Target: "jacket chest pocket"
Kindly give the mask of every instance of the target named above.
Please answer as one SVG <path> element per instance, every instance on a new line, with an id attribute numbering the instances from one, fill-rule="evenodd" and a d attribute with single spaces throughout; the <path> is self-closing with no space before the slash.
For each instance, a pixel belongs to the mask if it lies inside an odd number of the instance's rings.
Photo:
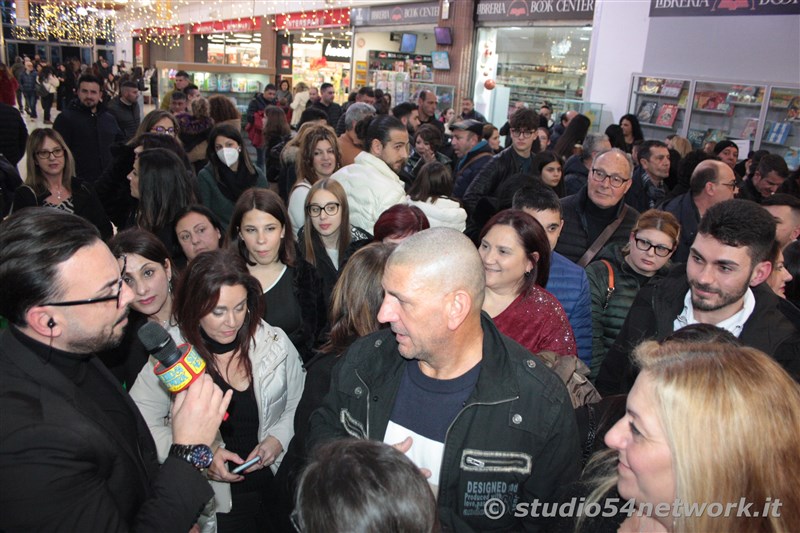
<path id="1" fill-rule="evenodd" d="M 525 476 L 530 475 L 532 468 L 532 456 L 523 452 L 501 451 L 490 451 L 470 449 L 463 449 L 461 458 L 460 469 L 466 472 L 493 473 L 509 473 L 523 475 Z"/>

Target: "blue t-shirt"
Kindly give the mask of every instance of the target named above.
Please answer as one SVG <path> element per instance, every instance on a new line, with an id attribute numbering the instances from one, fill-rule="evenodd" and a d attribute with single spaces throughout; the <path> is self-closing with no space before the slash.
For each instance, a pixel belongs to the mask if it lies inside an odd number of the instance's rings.
<path id="1" fill-rule="evenodd" d="M 432 475 L 428 482 L 438 488 L 441 463 L 447 430 L 460 411 L 465 405 L 476 384 L 480 371 L 480 362 L 462 376 L 448 380 L 431 379 L 420 371 L 418 360 L 407 361 L 383 441 L 393 446 L 411 435 L 413 441 L 411 448 L 406 454 L 418 467 L 431 470 Z"/>

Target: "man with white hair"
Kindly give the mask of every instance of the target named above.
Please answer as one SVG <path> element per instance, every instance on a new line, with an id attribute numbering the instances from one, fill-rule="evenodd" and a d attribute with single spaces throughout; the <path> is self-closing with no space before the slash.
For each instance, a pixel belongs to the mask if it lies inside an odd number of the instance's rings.
<path id="1" fill-rule="evenodd" d="M 537 530 L 542 528 L 541 517 L 516 517 L 511 502 L 553 502 L 557 488 L 574 480 L 578 474 L 579 457 L 577 427 L 570 399 L 560 379 L 517 343 L 501 334 L 487 315 L 481 312 L 485 287 L 484 269 L 479 254 L 470 240 L 460 232 L 445 228 L 434 228 L 413 235 L 401 243 L 388 260 L 382 282 L 386 294 L 377 318 L 391 327 L 357 340 L 333 373 L 330 390 L 322 407 L 311 416 L 310 450 L 316 444 L 330 439 L 352 437 L 379 440 L 398 446 L 421 470 L 430 472 L 429 482 L 436 494 L 442 528 L 462 531 L 495 529 L 510 530 Z M 497 500 L 509 503 L 503 511 L 492 505 Z"/>
<path id="2" fill-rule="evenodd" d="M 363 147 L 355 132 L 355 125 L 363 119 L 369 116 L 374 116 L 376 113 L 374 106 L 370 104 L 362 102 L 357 102 L 348 107 L 343 116 L 345 125 L 345 131 L 338 138 L 342 162 L 342 166 L 353 164 L 357 155 L 364 151 Z"/>

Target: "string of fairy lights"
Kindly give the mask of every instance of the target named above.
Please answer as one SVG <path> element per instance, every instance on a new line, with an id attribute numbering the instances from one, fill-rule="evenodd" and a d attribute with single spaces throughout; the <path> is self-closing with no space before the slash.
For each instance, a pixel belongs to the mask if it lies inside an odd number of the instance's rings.
<path id="1" fill-rule="evenodd" d="M 268 26 L 288 34 L 291 30 L 295 36 L 305 42 L 319 42 L 323 39 L 346 39 L 350 35 L 348 12 L 353 0 L 326 0 L 324 8 L 318 8 L 319 3 L 306 0 L 254 0 L 247 2 L 235 2 L 225 0 L 32 0 L 29 5 L 29 26 L 18 26 L 12 11 L 12 34 L 14 39 L 47 41 L 53 39 L 91 45 L 100 39 L 110 43 L 136 36 L 142 42 L 173 48 L 181 46 L 183 34 L 189 39 L 193 37 L 190 29 L 194 24 L 223 19 L 239 21 L 250 19 L 254 22 L 263 16 Z M 309 17 L 317 17 L 321 14 L 325 17 L 327 27 L 321 28 L 317 25 L 307 25 L 302 22 Z M 203 34 L 194 37 L 209 39 L 209 35 Z M 224 32 L 232 37 L 236 29 Z"/>

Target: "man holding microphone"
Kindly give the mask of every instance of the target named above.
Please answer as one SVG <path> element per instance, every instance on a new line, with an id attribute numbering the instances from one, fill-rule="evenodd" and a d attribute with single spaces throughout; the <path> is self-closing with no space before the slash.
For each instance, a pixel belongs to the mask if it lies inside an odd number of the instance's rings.
<path id="1" fill-rule="evenodd" d="M 173 448 L 162 466 L 158 462 L 152 437 L 137 408 L 94 354 L 119 343 L 127 323 L 128 306 L 135 294 L 121 279 L 119 265 L 93 226 L 77 216 L 50 209 L 27 209 L 14 214 L 0 225 L 0 313 L 11 325 L 0 337 L 0 530 L 129 531 L 189 531 L 213 493 L 202 471 L 212 461 L 211 444 L 230 401 L 206 374 L 176 396 L 172 413 Z"/>

